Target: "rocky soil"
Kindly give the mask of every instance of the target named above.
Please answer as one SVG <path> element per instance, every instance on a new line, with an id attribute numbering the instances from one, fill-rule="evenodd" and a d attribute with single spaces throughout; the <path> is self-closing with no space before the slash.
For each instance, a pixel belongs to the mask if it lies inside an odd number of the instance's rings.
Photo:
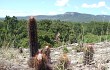
<path id="1" fill-rule="evenodd" d="M 95 50 L 94 56 L 94 60 L 91 65 L 83 65 L 83 57 L 84 53 L 82 52 L 76 52 L 76 50 L 72 49 L 78 45 L 77 43 L 75 44 L 73 44 L 65 45 L 69 51 L 67 54 L 70 62 L 70 64 L 68 68 L 68 70 L 110 70 L 110 42 L 101 42 L 99 43 L 95 43 L 93 47 L 94 47 L 94 52 Z M 27 62 L 29 58 L 29 49 L 25 49 L 24 47 L 23 52 L 24 53 L 19 53 L 19 50 L 14 48 L 10 48 L 6 49 L 2 48 L 0 50 L 0 70 L 35 70 L 33 69 L 28 67 Z M 59 65 L 57 65 L 59 58 L 63 53 L 63 50 L 64 46 L 61 46 L 57 48 L 51 48 L 51 60 L 53 68 L 57 67 Z"/>

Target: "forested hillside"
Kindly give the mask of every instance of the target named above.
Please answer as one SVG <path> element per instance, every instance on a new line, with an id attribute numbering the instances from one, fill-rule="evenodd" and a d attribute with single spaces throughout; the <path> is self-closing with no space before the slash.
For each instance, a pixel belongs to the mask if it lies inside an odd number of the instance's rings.
<path id="1" fill-rule="evenodd" d="M 38 34 L 39 46 L 41 46 L 41 47 L 46 44 L 48 43 L 55 47 L 58 47 L 58 45 L 69 43 L 70 43 L 79 42 L 77 43 L 84 42 L 98 42 L 108 40 L 110 40 L 110 23 L 108 22 L 97 22 L 93 21 L 86 23 L 82 22 L 84 23 L 69 22 L 57 20 L 45 20 L 47 19 L 43 20 L 37 21 Z M 4 46 L 5 47 L 26 47 L 30 46 L 28 44 L 28 30 L 27 25 L 28 21 L 26 20 L 18 20 L 17 17 L 13 16 L 14 17 L 6 16 L 4 20 L 0 20 L 0 47 Z"/>

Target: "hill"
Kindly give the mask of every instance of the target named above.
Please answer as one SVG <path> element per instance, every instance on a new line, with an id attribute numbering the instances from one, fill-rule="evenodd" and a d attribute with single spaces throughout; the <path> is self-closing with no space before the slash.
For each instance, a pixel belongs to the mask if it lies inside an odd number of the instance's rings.
<path id="1" fill-rule="evenodd" d="M 74 22 L 84 22 L 97 21 L 105 21 L 109 22 L 110 16 L 110 15 L 95 15 L 82 13 L 74 12 L 67 12 L 63 14 L 51 15 L 38 15 L 34 17 L 38 20 L 46 19 L 55 20 L 67 21 Z M 20 16 L 22 17 L 18 17 L 18 19 L 26 19 L 26 20 L 30 17 L 28 16 Z"/>

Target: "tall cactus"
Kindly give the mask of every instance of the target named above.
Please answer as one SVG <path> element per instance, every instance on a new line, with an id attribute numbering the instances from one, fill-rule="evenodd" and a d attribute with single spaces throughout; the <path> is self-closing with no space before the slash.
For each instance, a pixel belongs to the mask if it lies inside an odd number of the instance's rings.
<path id="1" fill-rule="evenodd" d="M 38 46 L 37 32 L 37 26 L 36 21 L 34 17 L 30 17 L 28 25 L 28 27 L 29 31 L 28 29 L 29 35 L 29 39 L 30 53 L 30 57 L 34 57 L 36 53 L 37 52 L 39 47 Z"/>

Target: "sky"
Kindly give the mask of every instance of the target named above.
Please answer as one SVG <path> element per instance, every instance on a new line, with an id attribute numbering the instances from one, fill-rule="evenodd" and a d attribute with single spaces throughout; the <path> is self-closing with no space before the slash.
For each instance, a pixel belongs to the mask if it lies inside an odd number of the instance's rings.
<path id="1" fill-rule="evenodd" d="M 49 15 L 64 14 L 66 12 L 76 12 L 89 14 L 98 15 L 110 15 L 110 0 L 0 0 L 0 17 L 5 17 L 6 15 L 9 16 L 29 16 L 44 15 Z"/>

